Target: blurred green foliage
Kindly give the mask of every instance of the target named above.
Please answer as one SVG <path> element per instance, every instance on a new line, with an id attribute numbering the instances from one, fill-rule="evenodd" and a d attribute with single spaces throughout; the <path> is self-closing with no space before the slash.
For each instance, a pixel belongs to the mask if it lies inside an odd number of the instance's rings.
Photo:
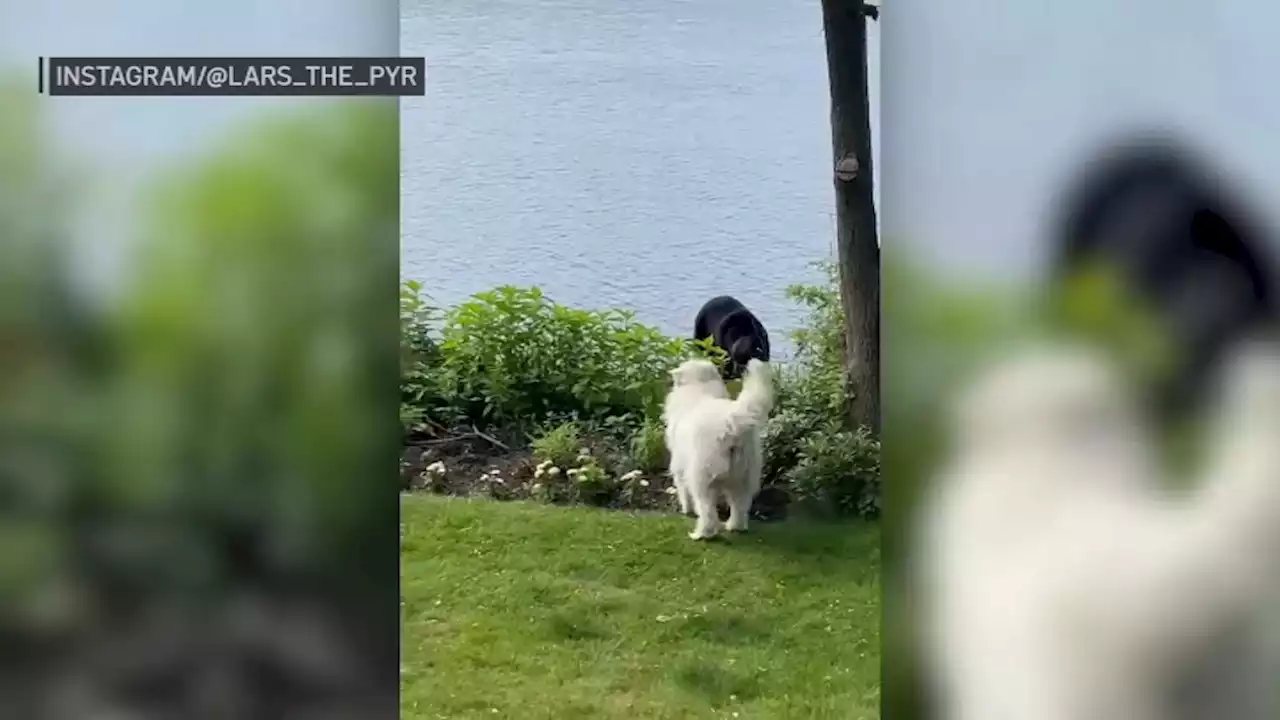
<path id="1" fill-rule="evenodd" d="M 51 140 L 30 92 L 5 89 L 0 99 L 0 373 L 0 477 L 7 500 L 0 516 L 0 536 L 6 539 L 2 574 L 5 630 L 49 634 L 70 642 L 96 643 L 133 634 L 167 608 L 216 636 L 228 599 L 253 594 L 301 593 L 334 611 L 332 622 L 363 627 L 360 638 L 384 649 L 359 672 L 386 672 L 387 648 L 394 663 L 398 495 L 371 479 L 394 473 L 399 437 L 394 283 L 398 275 L 398 112 L 395 100 L 344 102 L 274 118 L 240 129 L 222 145 L 164 172 L 142 205 L 119 296 L 94 295 L 70 272 L 68 220 L 77 208 L 65 182 L 55 182 Z M 98 224 L 84 240 L 97 241 L 107 228 Z M 333 656 L 363 652 L 348 644 Z M 97 627 L 99 634 L 67 635 Z"/>
<path id="2" fill-rule="evenodd" d="M 1052 323 L 1112 352 L 1121 366 L 1136 382 L 1154 385 L 1166 379 L 1176 367 L 1177 352 L 1168 329 L 1162 325 L 1153 309 L 1130 291 L 1113 268 L 1099 261 L 1081 267 L 1066 277 L 1052 295 L 1049 310 Z"/>
<path id="3" fill-rule="evenodd" d="M 388 414 L 397 366 L 391 278 L 398 277 L 398 120 L 394 102 L 337 103 L 324 112 L 273 120 L 161 184 L 154 197 L 155 221 L 140 247 L 134 281 L 110 323 L 118 352 L 115 434 L 105 466 L 126 479 L 119 490 L 137 503 L 180 503 L 193 511 L 269 529 L 273 550 L 292 562 L 367 562 L 371 539 L 387 536 L 377 525 L 395 512 L 394 498 L 367 490 L 364 477 L 388 465 L 397 420 Z"/>
<path id="4" fill-rule="evenodd" d="M 0 489 L 6 501 L 0 504 L 0 536 L 5 550 L 0 555 L 0 620 L 38 623 L 55 605 L 50 601 L 64 584 L 67 568 L 62 562 L 67 529 L 56 524 L 65 510 L 84 457 L 73 453 L 85 423 L 81 393 L 85 380 L 81 359 L 76 357 L 78 329 L 82 326 L 65 275 L 65 204 L 59 201 L 66 182 L 49 158 L 34 97 L 20 83 L 0 81 Z"/>

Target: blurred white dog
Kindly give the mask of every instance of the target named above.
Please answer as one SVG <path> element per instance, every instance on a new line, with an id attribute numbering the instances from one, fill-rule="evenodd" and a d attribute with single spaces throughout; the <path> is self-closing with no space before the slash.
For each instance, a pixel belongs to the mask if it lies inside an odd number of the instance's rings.
<path id="1" fill-rule="evenodd" d="M 666 399 L 663 415 L 667 445 L 671 456 L 670 470 L 677 492 L 682 513 L 695 512 L 698 518 L 691 539 L 707 539 L 717 534 L 720 524 L 717 508 L 719 498 L 724 497 L 731 510 L 725 529 L 732 531 L 746 531 L 752 500 L 760 488 L 762 467 L 762 448 L 759 429 L 772 409 L 774 398 L 772 375 L 768 362 L 753 359 L 748 363 L 741 392 L 736 399 L 730 399 L 719 371 L 711 361 L 695 359 L 684 362 L 672 372 L 673 386 Z"/>
<path id="2" fill-rule="evenodd" d="M 1203 490 L 1181 498 L 1164 488 L 1146 429 L 1124 384 L 1103 359 L 1079 348 L 1045 348 L 1001 363 L 961 397 L 953 459 L 939 479 L 924 519 L 923 572 L 929 652 L 947 719 L 962 720 L 1162 720 L 1185 716 L 1187 709 L 1174 705 L 1172 684 L 1215 652 L 1213 643 L 1265 602 L 1279 566 L 1275 553 L 1280 544 L 1280 351 L 1255 345 L 1230 368 L 1215 451 Z"/>

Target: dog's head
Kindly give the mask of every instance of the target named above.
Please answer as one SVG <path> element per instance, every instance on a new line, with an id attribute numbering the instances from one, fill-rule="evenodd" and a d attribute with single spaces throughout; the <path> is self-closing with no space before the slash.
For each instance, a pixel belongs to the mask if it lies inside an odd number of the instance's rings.
<path id="1" fill-rule="evenodd" d="M 720 372 L 715 363 L 705 359 L 689 359 L 670 371 L 674 387 L 679 388 L 716 383 L 722 384 Z"/>

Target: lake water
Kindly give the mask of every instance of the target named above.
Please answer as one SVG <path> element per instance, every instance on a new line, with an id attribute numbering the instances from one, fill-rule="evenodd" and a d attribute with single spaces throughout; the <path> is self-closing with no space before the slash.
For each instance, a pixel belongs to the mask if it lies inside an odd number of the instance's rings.
<path id="1" fill-rule="evenodd" d="M 688 334 L 700 304 L 715 294 L 735 294 L 759 315 L 786 356 L 786 335 L 802 315 L 783 294 L 788 284 L 817 278 L 809 264 L 833 253 L 834 226 L 828 93 L 820 8 L 813 0 L 550 0 L 534 4 L 509 0 L 402 0 L 401 54 L 427 57 L 427 97 L 402 100 L 402 275 L 423 281 L 430 296 L 446 305 L 498 284 L 538 285 L 557 302 L 583 307 L 624 307 L 670 333 Z M 877 103 L 878 41 L 871 23 L 873 106 Z"/>

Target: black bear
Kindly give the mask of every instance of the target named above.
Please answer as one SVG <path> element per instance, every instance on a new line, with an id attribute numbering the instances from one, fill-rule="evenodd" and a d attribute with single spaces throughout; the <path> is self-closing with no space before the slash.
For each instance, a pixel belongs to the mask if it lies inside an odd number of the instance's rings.
<path id="1" fill-rule="evenodd" d="M 753 313 L 734 297 L 725 295 L 713 298 L 705 303 L 699 311 L 695 319 L 694 340 L 700 340 L 710 337 L 716 346 L 724 350 L 727 355 L 724 370 L 726 378 L 740 377 L 750 359 L 755 358 L 768 362 L 770 358 L 770 346 L 767 331 Z"/>

